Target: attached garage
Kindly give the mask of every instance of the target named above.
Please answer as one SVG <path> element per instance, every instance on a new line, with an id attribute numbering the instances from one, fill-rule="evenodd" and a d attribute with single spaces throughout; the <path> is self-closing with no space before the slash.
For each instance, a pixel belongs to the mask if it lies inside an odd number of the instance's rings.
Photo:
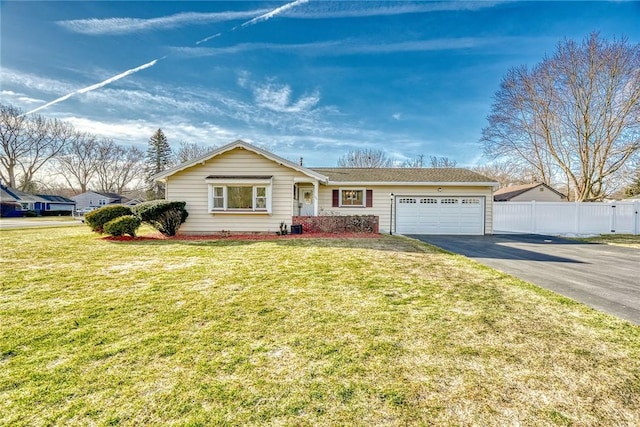
<path id="1" fill-rule="evenodd" d="M 483 235 L 485 231 L 485 198 L 481 196 L 399 196 L 395 198 L 396 222 L 396 232 L 400 234 L 441 234 L 464 235 Z"/>

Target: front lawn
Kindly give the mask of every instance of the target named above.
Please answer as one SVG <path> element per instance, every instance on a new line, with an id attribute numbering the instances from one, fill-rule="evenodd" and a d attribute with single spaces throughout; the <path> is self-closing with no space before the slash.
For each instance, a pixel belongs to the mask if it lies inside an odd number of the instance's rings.
<path id="1" fill-rule="evenodd" d="M 404 238 L 387 236 L 367 239 L 282 239 L 266 241 L 179 241 L 171 240 L 116 242 L 103 240 L 84 227 L 0 231 L 0 425 L 34 426 L 43 425 L 447 425 L 640 425 L 640 328 L 469 261 Z"/>

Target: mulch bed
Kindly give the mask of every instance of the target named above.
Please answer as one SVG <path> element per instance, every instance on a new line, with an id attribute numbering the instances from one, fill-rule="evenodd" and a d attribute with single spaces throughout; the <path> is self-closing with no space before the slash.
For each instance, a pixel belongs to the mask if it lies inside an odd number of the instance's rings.
<path id="1" fill-rule="evenodd" d="M 103 237 L 103 240 L 114 241 L 152 241 L 156 240 L 191 241 L 226 240 L 252 241 L 297 239 L 324 238 L 330 239 L 335 238 L 374 238 L 379 237 L 379 234 L 373 233 L 321 233 L 288 234 L 283 236 L 281 235 L 260 233 L 244 234 L 228 234 L 200 235 L 183 235 L 179 234 L 172 237 L 165 236 L 160 233 L 134 237 L 128 236 L 109 236 Z"/>

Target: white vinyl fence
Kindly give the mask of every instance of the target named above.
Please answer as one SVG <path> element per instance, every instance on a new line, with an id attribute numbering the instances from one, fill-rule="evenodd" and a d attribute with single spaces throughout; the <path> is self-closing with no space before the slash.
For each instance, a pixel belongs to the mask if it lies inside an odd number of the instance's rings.
<path id="1" fill-rule="evenodd" d="M 598 202 L 493 202 L 494 234 L 515 232 L 520 233 L 549 234 L 631 234 L 636 235 L 640 234 L 640 201 L 604 203 Z"/>

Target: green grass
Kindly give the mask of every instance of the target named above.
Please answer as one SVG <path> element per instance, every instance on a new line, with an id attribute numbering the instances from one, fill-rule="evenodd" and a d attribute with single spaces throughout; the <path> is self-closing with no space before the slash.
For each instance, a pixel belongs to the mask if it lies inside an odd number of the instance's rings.
<path id="1" fill-rule="evenodd" d="M 582 238 L 576 238 L 576 240 L 593 243 L 606 244 L 622 246 L 630 247 L 640 249 L 640 235 L 605 235 L 607 234 L 595 236 Z"/>
<path id="2" fill-rule="evenodd" d="M 219 241 L 163 241 L 109 242 L 89 233 L 86 227 L 0 231 L 0 425 L 34 426 L 47 425 L 392 425 L 640 425 L 640 328 L 469 261 L 407 239 L 388 236 L 372 239 L 287 239 L 257 242 Z"/>

